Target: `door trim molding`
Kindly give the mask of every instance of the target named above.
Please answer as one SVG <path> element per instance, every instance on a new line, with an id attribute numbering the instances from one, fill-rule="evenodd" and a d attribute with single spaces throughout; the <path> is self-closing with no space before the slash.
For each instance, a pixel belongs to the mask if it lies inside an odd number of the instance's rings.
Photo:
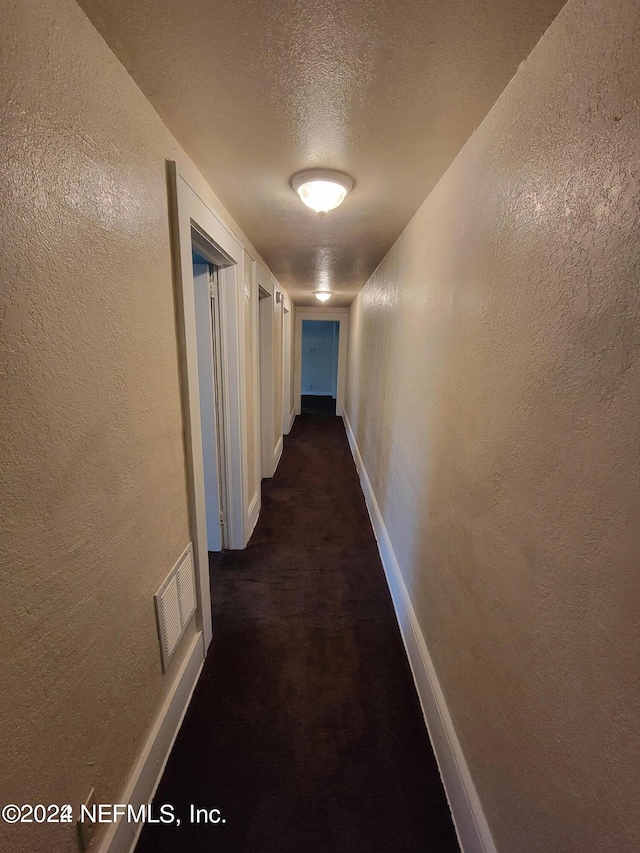
<path id="1" fill-rule="evenodd" d="M 249 347 L 251 362 L 253 395 L 250 404 L 253 422 L 251 432 L 253 447 L 253 473 L 254 490 L 252 495 L 247 491 L 248 508 L 245 535 L 248 542 L 256 525 L 261 507 L 261 483 L 262 479 L 261 464 L 260 376 L 259 314 L 259 297 L 258 274 L 259 267 L 256 261 L 246 252 L 245 261 L 249 261 L 245 270 L 245 287 L 249 286 L 250 292 L 250 328 L 245 331 L 250 334 Z M 247 486 L 249 482 L 249 473 L 247 469 Z"/>
<path id="2" fill-rule="evenodd" d="M 283 293 L 282 334 L 282 433 L 287 435 L 290 430 L 290 415 L 292 407 L 295 408 L 295 403 L 291 398 L 291 372 L 293 356 L 293 335 L 295 328 L 295 314 L 290 300 Z"/>
<path id="3" fill-rule="evenodd" d="M 260 473 L 261 479 L 272 477 L 275 470 L 274 463 L 275 435 L 274 422 L 275 418 L 274 411 L 275 394 L 274 381 L 274 359 L 273 354 L 274 344 L 275 289 L 273 284 L 259 267 L 257 273 L 258 288 L 268 295 L 258 299 L 259 323 L 259 365 L 258 380 L 260 392 Z"/>
<path id="4" fill-rule="evenodd" d="M 247 439 L 245 424 L 245 348 L 242 295 L 244 249 L 218 216 L 198 195 L 173 162 L 169 160 L 169 187 L 172 221 L 172 244 L 177 292 L 176 304 L 185 440 L 187 482 L 191 527 L 199 602 L 198 620 L 203 632 L 205 649 L 209 646 L 212 635 L 202 445 L 199 396 L 192 259 L 192 226 L 205 237 L 219 256 L 220 352 L 222 367 L 222 403 L 226 443 L 224 464 L 226 468 L 228 547 L 238 549 L 246 546 L 249 523 L 247 505 L 248 477 L 245 464 Z"/>
<path id="5" fill-rule="evenodd" d="M 346 386 L 346 370 L 349 324 L 349 307 L 330 310 L 319 308 L 297 308 L 295 315 L 296 329 L 295 344 L 295 415 L 301 414 L 301 378 L 302 356 L 302 320 L 322 320 L 339 322 L 338 370 L 336 404 L 336 416 L 342 416 L 344 411 Z"/>

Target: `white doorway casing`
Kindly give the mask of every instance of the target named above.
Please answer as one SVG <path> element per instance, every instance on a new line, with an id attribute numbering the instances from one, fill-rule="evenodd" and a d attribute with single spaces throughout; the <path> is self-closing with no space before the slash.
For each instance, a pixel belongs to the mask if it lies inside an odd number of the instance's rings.
<path id="1" fill-rule="evenodd" d="M 283 406 L 287 396 L 285 391 L 290 384 L 289 377 L 284 375 L 284 347 L 283 331 L 286 326 L 285 319 L 285 306 L 291 305 L 282 291 L 261 269 L 257 269 L 257 281 L 260 293 L 259 306 L 259 356 L 261 463 L 261 478 L 271 478 L 274 474 L 283 451 Z"/>
<path id="2" fill-rule="evenodd" d="M 336 416 L 342 416 L 344 411 L 346 384 L 346 366 L 348 342 L 349 314 L 349 308 L 328 309 L 324 308 L 297 308 L 295 316 L 296 333 L 295 338 L 295 412 L 299 415 L 301 411 L 302 344 L 302 324 L 304 320 L 316 320 L 335 321 L 339 323 L 338 368 L 337 375 Z"/>
<path id="3" fill-rule="evenodd" d="M 274 447 L 275 443 L 273 407 L 274 403 L 274 371 L 273 348 L 274 322 L 274 289 L 273 285 L 261 270 L 257 270 L 257 276 L 259 291 L 259 374 L 260 396 L 260 432 L 261 478 L 271 478 L 275 470 Z"/>
<path id="4" fill-rule="evenodd" d="M 290 301 L 285 298 L 283 304 L 282 333 L 283 331 L 282 352 L 282 430 L 285 435 L 289 433 L 295 416 L 295 402 L 292 387 L 291 375 L 292 369 L 293 343 L 293 311 Z"/>
<path id="5" fill-rule="evenodd" d="M 221 445 L 221 438 L 218 434 L 220 395 L 217 388 L 215 363 L 216 357 L 214 348 L 218 348 L 220 343 L 217 339 L 211 303 L 211 275 L 209 265 L 193 264 L 194 291 L 196 315 L 196 337 L 198 352 L 199 395 L 200 403 L 207 537 L 207 546 L 209 551 L 218 551 L 223 549 L 222 512 L 223 486 L 220 481 L 223 465 L 224 453 L 220 453 Z"/>
<path id="6" fill-rule="evenodd" d="M 192 257 L 192 228 L 196 229 L 209 243 L 219 268 L 220 350 L 222 397 L 222 410 L 227 441 L 224 464 L 227 496 L 227 532 L 229 549 L 245 548 L 254 520 L 249 517 L 247 494 L 248 486 L 245 465 L 247 441 L 245 387 L 245 335 L 242 299 L 244 249 L 219 217 L 200 197 L 173 164 L 174 227 L 177 238 L 174 243 L 176 270 L 180 293 L 177 306 L 185 425 L 186 460 L 192 537 L 198 590 L 198 618 L 203 632 L 206 650 L 212 638 L 205 492 L 197 353 L 196 320 Z"/>

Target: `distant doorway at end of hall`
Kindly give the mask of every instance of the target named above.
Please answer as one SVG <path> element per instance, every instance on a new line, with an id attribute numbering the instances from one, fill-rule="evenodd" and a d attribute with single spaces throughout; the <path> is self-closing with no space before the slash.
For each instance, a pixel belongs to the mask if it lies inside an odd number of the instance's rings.
<path id="1" fill-rule="evenodd" d="M 302 320 L 301 404 L 301 413 L 306 414 L 315 414 L 335 416 L 338 378 L 339 322 L 320 320 Z"/>

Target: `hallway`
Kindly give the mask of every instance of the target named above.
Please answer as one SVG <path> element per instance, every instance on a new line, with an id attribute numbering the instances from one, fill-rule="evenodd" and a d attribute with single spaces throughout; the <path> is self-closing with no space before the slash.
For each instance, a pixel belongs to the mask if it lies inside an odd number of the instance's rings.
<path id="1" fill-rule="evenodd" d="M 376 545 L 341 419 L 301 414 L 289 434 L 276 477 L 263 483 L 263 509 L 248 549 L 211 556 L 214 637 L 204 669 L 155 798 L 155 804 L 171 803 L 182 818 L 182 826 L 145 825 L 136 853 L 173 853 L 214 850 L 218 853 L 356 853 L 455 853 L 458 845 L 398 629 Z M 190 805 L 220 811 L 225 825 L 190 825 L 187 819 Z"/>
<path id="2" fill-rule="evenodd" d="M 637 651 L 640 644 L 640 214 L 640 3 L 636 0 L 512 0 L 453 3 L 286 0 L 275 4 L 230 0 L 13 0 L 5 5 L 0 41 L 1 344 L 0 673 L 0 851 L 10 853 L 136 853 L 191 851 L 273 853 L 496 853 L 638 853 L 640 849 L 640 683 Z M 140 824 L 154 800 L 175 807 L 181 826 Z M 227 822 L 190 825 L 190 803 Z"/>

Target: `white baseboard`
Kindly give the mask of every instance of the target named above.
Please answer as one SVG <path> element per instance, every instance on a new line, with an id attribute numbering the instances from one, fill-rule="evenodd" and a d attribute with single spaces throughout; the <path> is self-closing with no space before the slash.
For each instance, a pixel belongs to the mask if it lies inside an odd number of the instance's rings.
<path id="1" fill-rule="evenodd" d="M 246 537 L 245 548 L 254 530 L 258 520 L 261 506 L 261 495 L 260 486 L 259 486 L 248 508 L 248 518 L 246 532 Z"/>
<path id="2" fill-rule="evenodd" d="M 346 413 L 342 413 L 349 443 L 360 479 L 403 640 L 407 653 L 431 741 L 437 761 L 461 848 L 464 853 L 496 853 L 495 845 L 458 739 L 428 650 L 400 570 L 384 521 Z"/>
<path id="3" fill-rule="evenodd" d="M 290 413 L 287 434 L 291 431 L 296 415 L 296 411 L 295 406 L 294 406 Z"/>
<path id="4" fill-rule="evenodd" d="M 160 710 L 152 730 L 143 747 L 119 803 L 130 804 L 136 808 L 152 801 L 202 669 L 204 661 L 203 635 L 200 631 L 193 639 L 185 658 L 175 678 L 174 683 Z M 143 825 L 121 821 L 110 825 L 106 833 L 97 846 L 95 853 L 132 853 Z"/>
<path id="5" fill-rule="evenodd" d="M 274 453 L 274 475 L 276 471 L 283 452 L 283 436 L 281 435 L 276 445 Z"/>

